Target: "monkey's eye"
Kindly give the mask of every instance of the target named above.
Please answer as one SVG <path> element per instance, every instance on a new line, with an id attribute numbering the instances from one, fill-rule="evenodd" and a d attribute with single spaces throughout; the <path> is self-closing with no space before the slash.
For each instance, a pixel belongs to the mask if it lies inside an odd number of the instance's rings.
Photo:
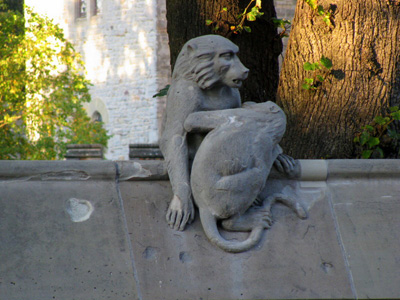
<path id="1" fill-rule="evenodd" d="M 228 52 L 220 54 L 220 58 L 222 58 L 226 60 L 231 60 L 233 58 L 234 54 L 233 52 Z"/>

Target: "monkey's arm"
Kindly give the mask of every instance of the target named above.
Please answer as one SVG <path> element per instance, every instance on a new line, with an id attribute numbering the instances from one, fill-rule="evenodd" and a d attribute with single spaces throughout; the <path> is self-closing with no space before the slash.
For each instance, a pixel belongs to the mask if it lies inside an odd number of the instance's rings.
<path id="1" fill-rule="evenodd" d="M 160 141 L 160 148 L 164 156 L 167 166 L 169 176 L 174 196 L 169 206 L 166 217 L 169 225 L 176 230 L 184 230 L 186 224 L 193 221 L 195 213 L 192 198 L 189 175 L 188 144 L 187 146 L 186 132 L 183 126 L 183 122 L 189 114 L 196 110 L 197 104 L 194 100 L 190 101 L 177 96 L 172 89 L 171 93 L 176 97 L 169 96 L 168 99 L 166 114 L 163 131 Z"/>

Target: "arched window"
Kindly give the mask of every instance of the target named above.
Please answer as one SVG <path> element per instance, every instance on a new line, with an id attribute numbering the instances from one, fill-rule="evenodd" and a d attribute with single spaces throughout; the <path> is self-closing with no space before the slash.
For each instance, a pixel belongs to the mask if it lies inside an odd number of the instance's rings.
<path id="1" fill-rule="evenodd" d="M 103 122 L 102 115 L 97 111 L 95 111 L 92 115 L 92 121 L 95 122 Z"/>
<path id="2" fill-rule="evenodd" d="M 87 14 L 87 1 L 85 0 L 77 0 L 77 17 L 80 18 L 86 18 Z"/>

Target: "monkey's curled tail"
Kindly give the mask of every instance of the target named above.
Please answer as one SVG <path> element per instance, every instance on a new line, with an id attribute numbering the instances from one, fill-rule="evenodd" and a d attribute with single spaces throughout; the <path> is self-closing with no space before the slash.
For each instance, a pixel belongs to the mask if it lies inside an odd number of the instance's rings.
<path id="1" fill-rule="evenodd" d="M 223 238 L 219 232 L 217 225 L 217 220 L 209 211 L 204 209 L 200 209 L 200 217 L 202 225 L 206 235 L 211 242 L 217 246 L 225 251 L 234 253 L 243 252 L 250 249 L 259 243 L 262 237 L 263 232 L 264 228 L 260 226 L 253 229 L 247 239 L 243 241 L 229 241 Z"/>

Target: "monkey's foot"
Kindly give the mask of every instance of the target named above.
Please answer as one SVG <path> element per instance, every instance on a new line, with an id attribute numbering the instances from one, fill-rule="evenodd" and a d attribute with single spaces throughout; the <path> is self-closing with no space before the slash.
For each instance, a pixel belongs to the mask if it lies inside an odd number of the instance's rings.
<path id="1" fill-rule="evenodd" d="M 288 207 L 293 210 L 300 219 L 307 219 L 308 215 L 306 210 L 300 203 L 300 202 L 293 198 L 289 196 L 282 194 L 274 194 L 266 199 L 266 201 L 272 204 L 276 202 L 280 202 Z"/>
<path id="2" fill-rule="evenodd" d="M 250 231 L 257 227 L 261 227 L 267 229 L 271 227 L 273 222 L 272 219 L 270 208 L 269 206 L 252 206 L 242 215 L 237 215 L 225 220 L 223 220 L 221 224 L 223 228 L 229 231 Z"/>

